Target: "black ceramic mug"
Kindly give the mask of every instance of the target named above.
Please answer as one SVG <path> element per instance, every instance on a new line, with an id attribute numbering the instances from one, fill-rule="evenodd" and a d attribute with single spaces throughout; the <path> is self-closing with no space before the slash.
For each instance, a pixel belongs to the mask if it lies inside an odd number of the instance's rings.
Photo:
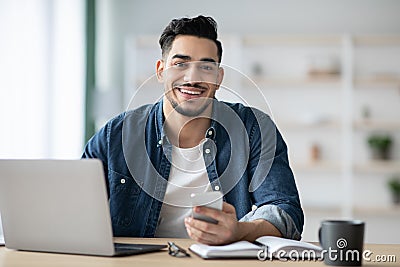
<path id="1" fill-rule="evenodd" d="M 358 220 L 327 220 L 322 222 L 319 231 L 319 240 L 323 250 L 323 255 L 324 263 L 328 265 L 355 266 L 361 266 L 362 262 L 363 251 L 364 233 L 365 223 Z"/>

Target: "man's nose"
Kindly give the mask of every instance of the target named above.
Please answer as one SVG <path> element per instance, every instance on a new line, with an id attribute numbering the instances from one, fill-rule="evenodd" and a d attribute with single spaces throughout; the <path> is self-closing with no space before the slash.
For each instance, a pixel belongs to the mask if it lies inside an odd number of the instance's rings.
<path id="1" fill-rule="evenodd" d="M 190 63 L 188 68 L 186 69 L 184 77 L 184 81 L 187 82 L 201 82 L 201 80 L 200 73 L 198 69 L 197 64 L 193 63 Z"/>

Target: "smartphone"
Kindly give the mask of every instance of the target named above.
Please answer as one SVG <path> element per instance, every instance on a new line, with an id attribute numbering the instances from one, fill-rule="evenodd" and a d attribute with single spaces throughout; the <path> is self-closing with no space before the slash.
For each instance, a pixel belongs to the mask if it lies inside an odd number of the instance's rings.
<path id="1" fill-rule="evenodd" d="M 218 210 L 222 210 L 223 200 L 223 194 L 219 191 L 213 191 L 211 192 L 198 193 L 196 195 L 195 193 L 191 194 L 191 202 L 193 207 L 196 206 L 203 206 L 216 209 Z M 196 219 L 205 221 L 211 223 L 217 224 L 219 222 L 214 219 L 210 217 L 193 212 L 192 213 L 192 217 Z"/>

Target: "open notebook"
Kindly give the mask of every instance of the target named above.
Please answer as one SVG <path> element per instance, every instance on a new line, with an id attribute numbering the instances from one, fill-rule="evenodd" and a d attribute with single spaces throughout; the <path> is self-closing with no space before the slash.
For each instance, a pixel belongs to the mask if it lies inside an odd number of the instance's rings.
<path id="1" fill-rule="evenodd" d="M 246 241 L 239 241 L 228 245 L 218 246 L 210 246 L 202 244 L 192 244 L 189 249 L 196 254 L 205 259 L 214 258 L 272 258 L 307 259 L 320 259 L 322 249 L 315 245 L 305 242 L 269 236 L 264 236 L 259 238 L 253 243 Z"/>

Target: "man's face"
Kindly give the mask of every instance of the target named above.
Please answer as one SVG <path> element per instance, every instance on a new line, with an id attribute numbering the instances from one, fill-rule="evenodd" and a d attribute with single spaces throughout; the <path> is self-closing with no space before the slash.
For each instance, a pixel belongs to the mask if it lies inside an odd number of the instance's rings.
<path id="1" fill-rule="evenodd" d="M 223 77 L 223 69 L 219 67 L 217 46 L 212 40 L 186 35 L 178 35 L 173 42 L 170 50 L 163 60 L 157 61 L 157 72 L 159 81 L 164 82 L 165 97 L 166 99 L 165 104 L 168 112 L 173 109 L 184 116 L 193 117 L 200 115 L 208 107 L 215 95 L 216 90 L 218 89 Z"/>

